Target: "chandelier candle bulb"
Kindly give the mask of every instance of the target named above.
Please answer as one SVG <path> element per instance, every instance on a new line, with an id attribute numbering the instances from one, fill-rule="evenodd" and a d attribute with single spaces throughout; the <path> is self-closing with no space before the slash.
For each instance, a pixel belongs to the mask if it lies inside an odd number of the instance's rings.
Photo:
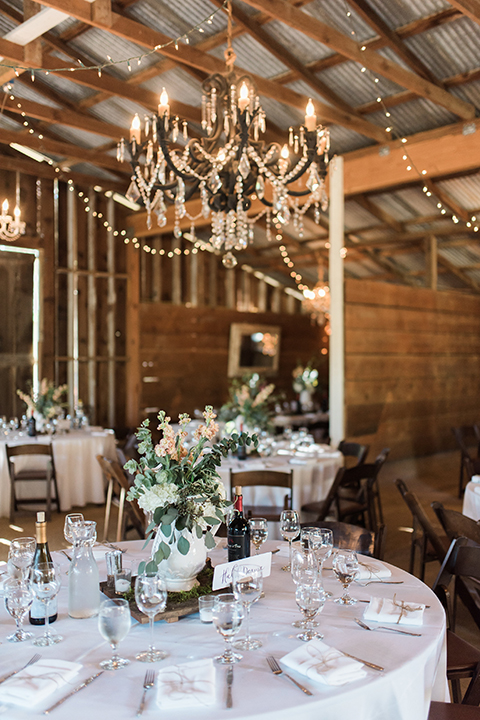
<path id="1" fill-rule="evenodd" d="M 240 88 L 239 98 L 238 103 L 239 111 L 244 112 L 250 103 L 249 91 L 247 86 L 245 82 L 243 82 Z"/>
<path id="2" fill-rule="evenodd" d="M 133 117 L 132 124 L 130 130 L 130 139 L 131 143 L 134 139 L 136 142 L 138 146 L 141 141 L 141 128 L 139 115 L 135 113 L 134 119 Z"/>
<path id="3" fill-rule="evenodd" d="M 305 126 L 307 130 L 311 132 L 316 130 L 317 118 L 315 112 L 314 106 L 311 97 L 308 102 L 306 107 L 305 122 Z"/>
<path id="4" fill-rule="evenodd" d="M 160 96 L 158 108 L 158 114 L 161 118 L 165 115 L 169 116 L 169 111 L 168 94 L 164 87 Z"/>

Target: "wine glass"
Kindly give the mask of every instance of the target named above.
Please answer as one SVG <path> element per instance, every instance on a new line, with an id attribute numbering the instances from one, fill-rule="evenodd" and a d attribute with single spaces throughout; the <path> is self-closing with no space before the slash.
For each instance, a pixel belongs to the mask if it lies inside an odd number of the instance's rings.
<path id="1" fill-rule="evenodd" d="M 131 662 L 128 659 L 120 657 L 117 652 L 117 646 L 127 635 L 131 626 L 131 618 L 129 605 L 127 600 L 114 598 L 106 600 L 101 603 L 98 618 L 98 625 L 100 633 L 104 639 L 108 641 L 112 649 L 112 654 L 111 658 L 100 662 L 101 667 L 108 670 L 117 670 L 123 668 Z"/>
<path id="2" fill-rule="evenodd" d="M 234 595 L 230 593 L 225 593 L 215 597 L 213 606 L 212 619 L 217 631 L 221 634 L 225 641 L 226 646 L 223 654 L 215 657 L 215 662 L 223 664 L 232 664 L 242 659 L 241 655 L 232 651 L 231 646 L 232 639 L 239 631 L 244 615 L 243 607 L 241 603 L 237 601 Z"/>
<path id="3" fill-rule="evenodd" d="M 32 604 L 34 599 L 34 594 L 30 583 L 20 579 L 12 578 L 6 582 L 4 587 L 5 597 L 5 606 L 10 615 L 15 619 L 16 624 L 16 628 L 15 632 L 7 637 L 8 642 L 21 642 L 34 638 L 33 632 L 26 632 L 22 626 L 24 618 Z"/>
<path id="4" fill-rule="evenodd" d="M 255 555 L 258 555 L 260 550 L 261 545 L 267 540 L 268 534 L 268 524 L 266 518 L 252 518 L 249 520 L 251 539 L 255 547 Z"/>
<path id="5" fill-rule="evenodd" d="M 32 537 L 25 537 L 21 538 L 17 538 L 11 541 L 8 554 L 8 564 L 10 574 L 14 577 L 25 580 L 28 578 L 29 570 L 32 564 L 36 548 L 36 540 Z"/>
<path id="6" fill-rule="evenodd" d="M 324 564 L 327 558 L 331 556 L 333 549 L 333 531 L 327 528 L 310 528 L 307 537 L 309 547 L 313 550 L 319 564 L 320 578 L 321 587 L 323 587 L 323 581 L 322 577 Z M 326 597 L 331 597 L 333 594 L 325 590 Z"/>
<path id="7" fill-rule="evenodd" d="M 358 602 L 356 599 L 351 597 L 348 592 L 348 585 L 357 577 L 359 570 L 358 558 L 355 552 L 351 550 L 338 550 L 334 557 L 333 564 L 334 573 L 342 584 L 344 589 L 344 593 L 341 598 L 336 598 L 334 602 L 344 605 L 352 605 Z"/>
<path id="8" fill-rule="evenodd" d="M 260 597 L 263 587 L 263 571 L 261 567 L 248 564 L 244 565 L 237 565 L 233 568 L 232 575 L 232 583 L 233 593 L 236 599 L 240 602 L 246 610 L 245 623 L 245 638 L 238 640 L 233 643 L 234 647 L 245 650 L 252 650 L 257 649 L 262 646 L 261 641 L 252 639 L 250 635 L 250 607 Z"/>
<path id="9" fill-rule="evenodd" d="M 149 649 L 136 655 L 136 659 L 142 662 L 155 662 L 161 660 L 167 656 L 166 652 L 155 649 L 153 640 L 154 620 L 156 614 L 165 610 L 167 599 L 167 593 L 165 579 L 157 573 L 145 573 L 137 576 L 135 584 L 135 597 L 138 608 L 149 617 L 150 635 L 150 642 Z"/>
<path id="10" fill-rule="evenodd" d="M 282 510 L 280 517 L 280 530 L 283 538 L 289 542 L 289 563 L 281 569 L 284 571 L 291 571 L 292 549 L 292 542 L 300 532 L 300 523 L 298 513 L 293 510 Z"/>
<path id="11" fill-rule="evenodd" d="M 304 632 L 297 635 L 297 638 L 306 641 L 316 638 L 322 639 L 324 635 L 314 630 L 313 619 L 316 615 L 324 606 L 326 599 L 324 591 L 318 584 L 305 584 L 299 583 L 296 588 L 295 598 L 298 606 L 305 617 L 306 623 Z"/>
<path id="12" fill-rule="evenodd" d="M 320 581 L 318 571 L 318 564 L 315 556 L 312 551 L 302 549 L 294 552 L 292 556 L 292 566 L 291 564 L 292 579 L 295 585 L 302 584 L 315 584 L 320 586 Z M 298 628 L 305 628 L 308 622 L 304 619 L 292 622 L 292 626 Z M 318 625 L 314 621 L 312 625 Z"/>
<path id="13" fill-rule="evenodd" d="M 74 532 L 75 526 L 77 526 L 84 522 L 84 518 L 83 514 L 79 513 L 72 513 L 66 515 L 64 525 L 64 537 L 71 545 L 75 545 L 76 538 Z"/>
<path id="14" fill-rule="evenodd" d="M 49 628 L 49 616 L 48 607 L 51 600 L 58 594 L 61 584 L 61 576 L 53 562 L 40 563 L 31 569 L 31 581 L 33 590 L 36 598 L 44 604 L 45 610 L 45 630 L 44 634 L 33 641 L 33 644 L 37 646 L 48 646 L 56 644 L 63 640 L 62 636 L 56 634 L 52 635 Z"/>

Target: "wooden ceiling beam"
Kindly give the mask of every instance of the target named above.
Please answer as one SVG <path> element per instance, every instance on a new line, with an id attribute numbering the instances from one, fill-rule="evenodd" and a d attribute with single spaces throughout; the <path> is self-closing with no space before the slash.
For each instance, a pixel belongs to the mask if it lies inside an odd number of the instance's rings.
<path id="1" fill-rule="evenodd" d="M 444 87 L 435 76 L 413 52 L 405 45 L 397 34 L 389 27 L 372 7 L 364 0 L 349 0 L 350 5 L 374 30 L 384 42 L 385 46 L 389 47 L 417 74 L 427 80 L 441 87 Z"/>
<path id="2" fill-rule="evenodd" d="M 92 5 L 85 0 L 46 0 L 41 4 L 63 11 L 76 18 L 144 47 L 154 49 L 166 43 L 167 45 L 158 50 L 161 54 L 208 73 L 225 72 L 224 61 L 213 57 L 191 45 L 184 44 L 177 52 L 174 46 L 167 44 L 172 40 L 167 36 L 123 15 L 112 13 L 112 26 L 107 26 L 99 20 L 91 17 Z M 316 100 L 315 102 L 316 110 L 322 121 L 341 125 L 380 142 L 385 138 L 385 132 L 377 126 L 348 113 Z M 309 98 L 275 82 L 247 72 L 255 83 L 259 93 L 296 108 L 303 113 Z M 174 103 L 178 107 L 171 110 L 183 118 L 187 116 L 179 109 L 180 103 Z M 104 88 L 108 92 L 107 84 L 117 80 L 109 76 Z M 140 94 L 148 92 L 136 87 L 136 92 Z M 242 68 L 236 67 L 239 74 L 246 72 Z M 93 71 L 84 71 L 75 74 L 83 75 Z M 457 100 L 462 107 L 469 105 Z M 299 12 L 287 3 L 289 8 Z M 5 55 L 0 47 L 0 55 Z M 8 41 L 2 41 L 2 46 Z M 116 94 L 113 88 L 111 94 Z M 133 87 L 128 86 L 132 92 Z"/>
<path id="3" fill-rule="evenodd" d="M 421 96 L 426 98 L 464 119 L 471 119 L 476 115 L 474 106 L 455 97 L 443 89 L 393 62 L 379 55 L 365 46 L 363 52 L 358 43 L 317 19 L 290 5 L 284 0 L 246 0 L 247 4 L 269 13 L 273 17 L 303 33 L 378 74 Z"/>
<path id="4" fill-rule="evenodd" d="M 449 0 L 450 4 L 458 10 L 464 15 L 471 19 L 475 23 L 480 25 L 480 0 Z"/>
<path id="5" fill-rule="evenodd" d="M 395 219 L 389 214 L 377 205 L 369 198 L 364 195 L 360 195 L 354 200 L 375 217 L 393 229 L 397 232 L 402 232 L 404 228 L 403 224 Z"/>
<path id="6" fill-rule="evenodd" d="M 480 286 L 472 279 L 468 276 L 460 269 L 448 260 L 439 252 L 437 256 L 438 263 L 442 265 L 450 272 L 460 279 L 465 285 L 469 287 L 476 292 L 480 292 Z"/>
<path id="7" fill-rule="evenodd" d="M 430 180 L 426 180 L 423 186 L 428 188 L 430 192 L 435 195 L 441 203 L 460 219 L 465 222 L 471 221 L 470 220 L 472 213 L 469 213 L 466 209 L 461 207 L 449 194 L 442 189 L 437 184 Z"/>

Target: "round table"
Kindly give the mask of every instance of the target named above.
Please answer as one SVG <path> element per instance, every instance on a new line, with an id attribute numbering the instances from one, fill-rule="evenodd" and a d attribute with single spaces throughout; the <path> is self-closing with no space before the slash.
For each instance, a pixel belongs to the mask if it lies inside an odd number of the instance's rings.
<path id="1" fill-rule="evenodd" d="M 480 476 L 473 476 L 472 480 L 467 484 L 465 488 L 462 513 L 476 522 L 480 520 Z"/>
<path id="2" fill-rule="evenodd" d="M 341 607 L 329 600 L 318 618 L 327 644 L 384 667 L 383 673 L 368 669 L 364 680 L 335 688 L 317 684 L 300 675 L 292 674 L 314 694 L 309 698 L 286 678 L 273 675 L 266 662 L 268 654 L 280 658 L 301 644 L 291 623 L 299 618 L 290 575 L 280 570 L 286 559 L 273 554 L 271 576 L 264 580 L 265 598 L 254 605 L 251 612 L 251 633 L 263 641 L 263 647 L 255 651 L 244 652 L 242 661 L 234 666 L 233 709 L 225 708 L 226 667 L 216 666 L 216 703 L 214 707 L 160 711 L 155 702 L 156 689 L 149 691 L 144 717 L 168 720 L 234 718 L 248 718 L 252 720 L 339 720 L 426 720 L 430 699 L 444 701 L 448 696 L 445 668 L 445 618 L 443 609 L 433 593 L 416 578 L 390 565 L 393 580 L 402 580 L 402 585 L 375 584 L 363 587 L 353 584 L 352 594 L 360 599 L 367 599 L 373 594 L 413 602 L 423 602 L 431 606 L 425 610 L 421 637 L 406 636 L 389 632 L 368 632 L 355 625 L 354 618 L 361 615 L 366 604 L 360 603 L 351 607 Z M 133 661 L 128 667 L 116 672 L 105 672 L 92 684 L 52 712 L 54 720 L 106 720 L 132 720 L 141 698 L 145 669 L 157 669 L 173 664 L 213 657 L 223 651 L 224 642 L 212 625 L 200 623 L 198 612 L 175 623 L 157 622 L 155 626 L 155 644 L 169 653 L 165 660 L 152 666 L 134 661 L 135 653 L 147 647 L 149 641 L 148 626 L 134 623 L 128 636 L 120 645 L 121 654 Z M 54 647 L 40 649 L 44 658 L 58 658 L 82 663 L 84 667 L 72 683 L 75 686 L 98 671 L 98 662 L 110 655 L 110 650 L 97 631 L 97 619 L 73 620 L 66 615 L 67 596 L 66 581 L 59 594 L 59 618 L 53 627 L 65 640 Z M 13 621 L 2 606 L 0 613 L 0 675 L 27 662 L 35 650 L 30 642 L 11 644 L 2 639 L 13 629 Z M 3 715 L 10 720 L 40 717 L 43 710 L 68 692 L 64 686 L 37 708 L 27 712 L 9 707 Z M 142 549 L 143 540 L 122 544 L 129 550 L 123 557 L 135 561 L 146 555 Z M 332 572 L 326 571 L 326 588 L 338 595 L 341 589 Z M 226 561 L 226 551 L 221 545 L 210 554 L 214 565 Z M 62 554 L 55 554 L 64 572 L 68 569 L 68 562 Z M 105 573 L 104 561 L 99 561 L 100 575 Z M 267 546 L 272 549 L 280 544 L 271 541 Z M 42 628 L 34 628 L 35 633 L 42 632 Z"/>

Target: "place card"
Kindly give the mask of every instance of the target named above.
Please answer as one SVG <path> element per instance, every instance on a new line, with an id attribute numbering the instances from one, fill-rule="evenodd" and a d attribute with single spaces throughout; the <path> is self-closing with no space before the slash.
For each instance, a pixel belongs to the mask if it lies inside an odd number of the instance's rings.
<path id="1" fill-rule="evenodd" d="M 263 578 L 268 577 L 271 573 L 271 568 L 272 552 L 265 553 L 218 565 L 214 568 L 214 574 L 212 584 L 213 591 L 226 587 L 232 582 L 232 576 L 233 568 L 240 565 L 248 568 L 250 565 L 254 567 L 262 567 L 263 573 Z"/>

